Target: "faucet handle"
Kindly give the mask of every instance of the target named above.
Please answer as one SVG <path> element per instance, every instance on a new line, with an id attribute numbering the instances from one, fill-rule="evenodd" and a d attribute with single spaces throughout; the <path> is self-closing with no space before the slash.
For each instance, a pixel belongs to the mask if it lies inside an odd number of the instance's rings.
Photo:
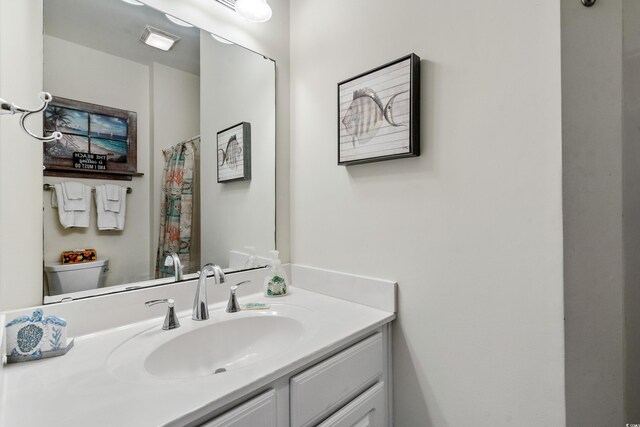
<path id="1" fill-rule="evenodd" d="M 159 304 L 163 303 L 167 303 L 169 308 L 170 308 L 174 307 L 175 301 L 174 299 L 169 298 L 167 299 L 159 299 L 147 301 L 145 303 L 146 306 L 149 307 Z"/>
<path id="2" fill-rule="evenodd" d="M 230 287 L 230 294 L 228 304 L 226 310 L 227 313 L 233 313 L 241 311 L 240 306 L 237 300 L 236 293 L 239 286 L 247 283 L 251 283 L 251 280 L 247 280 L 238 283 Z"/>
<path id="3" fill-rule="evenodd" d="M 172 267 L 173 265 L 173 258 L 172 254 L 168 254 L 170 255 L 166 255 L 164 263 L 165 268 L 166 267 Z"/>
<path id="4" fill-rule="evenodd" d="M 180 327 L 180 324 L 177 315 L 176 315 L 174 306 L 175 302 L 174 299 L 169 298 L 167 299 L 159 299 L 147 301 L 145 303 L 146 307 L 150 307 L 158 304 L 165 303 L 168 305 L 168 308 L 162 328 L 164 330 L 169 330 L 174 329 Z"/>
<path id="5" fill-rule="evenodd" d="M 231 292 L 235 293 L 239 286 L 244 284 L 251 283 L 251 280 L 247 280 L 243 281 L 231 286 L 230 288 Z"/>

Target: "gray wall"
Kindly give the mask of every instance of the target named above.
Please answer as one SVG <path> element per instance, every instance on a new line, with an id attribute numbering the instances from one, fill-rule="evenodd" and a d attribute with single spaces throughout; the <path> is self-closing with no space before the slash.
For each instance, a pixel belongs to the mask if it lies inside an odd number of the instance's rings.
<path id="1" fill-rule="evenodd" d="M 637 422 L 640 418 L 640 311 L 637 306 L 640 301 L 640 2 L 636 0 L 623 0 L 623 115 L 623 215 L 625 262 L 625 376 L 626 382 L 625 395 L 627 422 Z"/>
<path id="2" fill-rule="evenodd" d="M 599 1 L 593 8 L 585 8 L 577 0 L 562 0 L 562 88 L 563 140 L 563 203 L 564 225 L 566 397 L 567 427 L 595 427 L 623 425 L 623 343 L 624 337 L 623 300 L 624 278 L 623 262 L 622 181 L 622 0 Z"/>

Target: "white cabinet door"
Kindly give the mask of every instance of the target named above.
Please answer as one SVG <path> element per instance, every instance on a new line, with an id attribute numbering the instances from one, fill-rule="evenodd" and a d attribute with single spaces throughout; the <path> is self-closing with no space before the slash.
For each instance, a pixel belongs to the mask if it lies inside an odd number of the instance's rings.
<path id="1" fill-rule="evenodd" d="M 201 425 L 201 427 L 276 427 L 277 420 L 276 413 L 276 394 L 274 390 L 270 390 L 262 394 L 211 420 Z"/>
<path id="2" fill-rule="evenodd" d="M 384 382 L 379 382 L 359 396 L 319 425 L 317 427 L 387 427 L 387 421 L 384 387 Z"/>
<path id="3" fill-rule="evenodd" d="M 377 333 L 290 379 L 291 427 L 309 427 L 317 425 L 318 421 L 326 417 L 358 395 L 381 378 L 384 370 L 382 333 Z"/>

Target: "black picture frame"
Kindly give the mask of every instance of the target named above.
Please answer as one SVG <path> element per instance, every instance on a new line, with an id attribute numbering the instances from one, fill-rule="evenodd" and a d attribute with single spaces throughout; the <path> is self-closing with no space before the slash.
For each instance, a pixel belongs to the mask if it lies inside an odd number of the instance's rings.
<path id="1" fill-rule="evenodd" d="M 410 157 L 420 156 L 420 59 L 416 54 L 412 53 L 341 82 L 337 83 L 337 107 L 338 118 L 337 141 L 337 164 L 344 166 Z"/>
<path id="2" fill-rule="evenodd" d="M 130 180 L 132 176 L 142 176 L 137 170 L 137 112 L 124 110 L 55 96 L 43 114 L 44 133 L 47 137 L 54 131 L 60 131 L 63 135 L 63 140 L 57 141 L 45 142 L 43 146 L 43 164 L 45 168 L 43 172 L 44 176 L 54 176 Z M 74 152 L 107 155 L 106 170 L 79 169 L 75 167 Z M 103 133 L 111 128 L 111 134 Z"/>
<path id="3" fill-rule="evenodd" d="M 238 181 L 245 181 L 251 179 L 251 126 L 249 122 L 241 122 L 218 132 L 216 140 L 217 146 L 217 183 L 228 183 Z"/>

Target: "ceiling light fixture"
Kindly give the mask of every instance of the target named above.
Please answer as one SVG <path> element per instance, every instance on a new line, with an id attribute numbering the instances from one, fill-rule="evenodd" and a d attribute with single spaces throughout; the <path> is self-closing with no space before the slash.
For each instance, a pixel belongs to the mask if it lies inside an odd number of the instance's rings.
<path id="1" fill-rule="evenodd" d="M 124 2 L 132 5 L 139 6 L 144 6 L 144 4 L 136 0 L 121 0 Z"/>
<path id="2" fill-rule="evenodd" d="M 228 40 L 216 35 L 212 33 L 210 33 L 211 36 L 220 43 L 233 45 L 234 43 Z"/>
<path id="3" fill-rule="evenodd" d="M 249 21 L 254 22 L 267 22 L 272 16 L 272 11 L 266 0 L 237 0 L 235 3 L 235 9 L 240 15 Z"/>
<path id="4" fill-rule="evenodd" d="M 176 42 L 180 40 L 180 37 L 167 32 L 156 28 L 151 26 L 146 26 L 146 27 L 140 39 L 142 41 L 146 44 L 153 47 L 164 51 L 168 51 L 174 46 Z"/>
<path id="5" fill-rule="evenodd" d="M 185 27 L 193 27 L 193 25 L 174 17 L 168 14 L 165 14 L 166 18 L 170 21 L 177 25 Z"/>

